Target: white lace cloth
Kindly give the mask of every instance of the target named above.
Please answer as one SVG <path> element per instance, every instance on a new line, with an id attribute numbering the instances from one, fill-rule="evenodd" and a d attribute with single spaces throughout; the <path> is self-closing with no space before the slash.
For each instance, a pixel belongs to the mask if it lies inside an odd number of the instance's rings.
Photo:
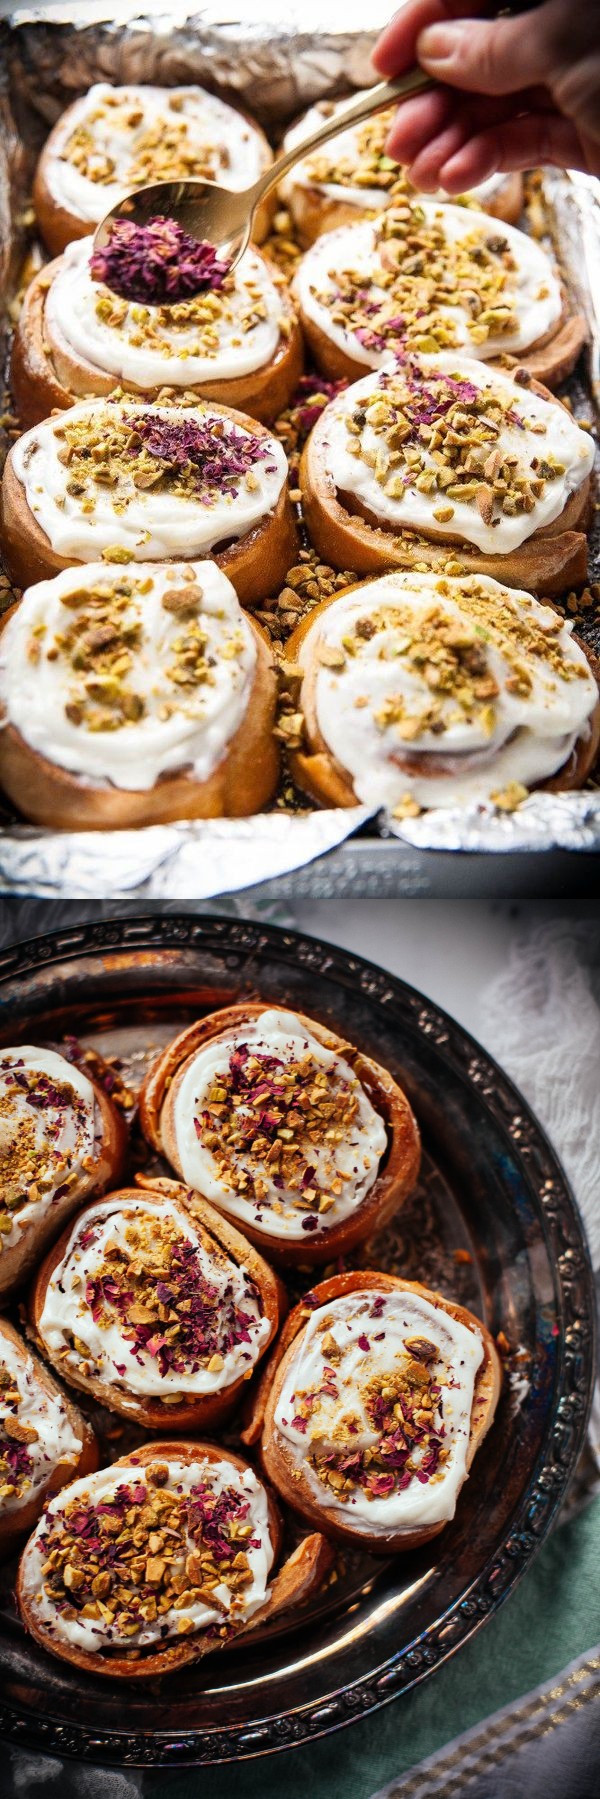
<path id="1" fill-rule="evenodd" d="M 563 1162 L 585 1223 L 592 1261 L 598 1278 L 600 1268 L 600 922 L 560 918 L 541 924 L 531 920 L 514 938 L 504 970 L 494 978 L 480 996 L 487 1045 L 527 1098 Z M 600 1384 L 596 1383 L 588 1440 L 597 1471 L 600 1467 Z"/>
<path id="2" fill-rule="evenodd" d="M 482 1036 L 491 1051 L 528 1100 L 560 1156 L 584 1218 L 594 1267 L 600 1266 L 600 923 L 561 918 L 539 924 L 532 918 L 513 938 L 505 968 L 481 993 Z"/>

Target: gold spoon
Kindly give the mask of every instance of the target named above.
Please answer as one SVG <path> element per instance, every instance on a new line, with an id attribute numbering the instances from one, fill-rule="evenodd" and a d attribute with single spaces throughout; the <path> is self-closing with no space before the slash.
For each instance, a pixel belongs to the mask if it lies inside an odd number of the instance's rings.
<path id="1" fill-rule="evenodd" d="M 143 226 L 156 216 L 165 216 L 176 221 L 186 233 L 201 242 L 210 242 L 219 258 L 234 267 L 248 246 L 256 208 L 294 165 L 323 143 L 378 111 L 432 87 L 434 83 L 420 68 L 416 67 L 396 79 L 379 83 L 356 96 L 323 122 L 318 129 L 283 153 L 251 187 L 237 192 L 200 179 L 161 182 L 138 189 L 118 202 L 100 223 L 95 233 L 94 249 L 105 248 L 115 221 L 124 220 Z"/>

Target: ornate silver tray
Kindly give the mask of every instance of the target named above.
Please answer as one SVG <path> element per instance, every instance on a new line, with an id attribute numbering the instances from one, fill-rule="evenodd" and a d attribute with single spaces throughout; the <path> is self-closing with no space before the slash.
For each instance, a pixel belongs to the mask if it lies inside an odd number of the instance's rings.
<path id="1" fill-rule="evenodd" d="M 335 1582 L 278 1630 L 127 1695 L 50 1658 L 24 1634 L 11 1596 L 14 1567 L 6 1563 L 0 1582 L 0 1732 L 27 1746 L 97 1763 L 174 1766 L 218 1763 L 288 1748 L 347 1725 L 427 1677 L 493 1614 L 527 1568 L 562 1502 L 583 1443 L 593 1377 L 593 1288 L 583 1229 L 562 1169 L 534 1117 L 506 1076 L 460 1027 L 420 994 L 369 963 L 323 942 L 260 924 L 207 916 L 157 915 L 89 923 L 23 943 L 0 954 L 0 1043 L 23 1040 L 59 1043 L 67 1033 L 120 1062 L 126 1084 L 134 1089 L 149 1055 L 184 1022 L 219 1003 L 250 996 L 280 1001 L 312 1013 L 383 1061 L 407 1089 L 419 1118 L 425 1149 L 422 1183 L 396 1223 L 361 1251 L 361 1263 L 422 1279 L 475 1308 L 495 1333 L 504 1332 L 505 1381 L 497 1418 L 460 1501 L 457 1518 L 427 1550 L 383 1562 L 363 1554 L 342 1557 Z M 121 1452 L 112 1421 L 107 1458 Z"/>

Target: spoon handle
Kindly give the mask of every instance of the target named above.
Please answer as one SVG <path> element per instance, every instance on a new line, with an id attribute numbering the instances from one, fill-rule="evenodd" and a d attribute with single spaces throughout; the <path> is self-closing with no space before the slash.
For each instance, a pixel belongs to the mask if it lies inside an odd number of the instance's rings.
<path id="1" fill-rule="evenodd" d="M 253 205 L 264 197 L 296 163 L 331 138 L 337 136 L 349 126 L 356 125 L 375 113 L 434 86 L 433 79 L 417 66 L 395 79 L 379 83 L 363 91 L 335 110 L 315 131 L 280 155 L 253 188 Z"/>

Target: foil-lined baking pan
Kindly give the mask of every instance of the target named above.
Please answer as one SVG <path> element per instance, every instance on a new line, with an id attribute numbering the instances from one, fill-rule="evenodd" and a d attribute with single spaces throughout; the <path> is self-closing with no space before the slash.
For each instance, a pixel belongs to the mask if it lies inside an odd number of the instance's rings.
<path id="1" fill-rule="evenodd" d="M 187 822 L 129 832 L 55 834 L 8 820 L 0 833 L 0 891 L 103 898 L 142 893 L 147 897 L 208 898 L 249 887 L 268 893 L 308 895 L 393 893 L 476 894 L 577 889 L 600 877 L 600 786 L 577 793 L 533 793 L 516 812 L 497 813 L 493 807 L 433 811 L 399 822 L 357 806 L 349 812 L 277 811 L 248 821 Z M 148 0 L 145 9 L 121 0 L 116 19 L 107 18 L 107 0 L 93 0 L 84 7 L 52 2 L 42 7 L 18 5 L 0 10 L 0 284 L 8 299 L 4 323 L 5 345 L 10 327 L 10 306 L 28 228 L 28 190 L 35 159 L 49 127 L 69 103 L 95 80 L 175 83 L 195 80 L 251 110 L 276 142 L 290 118 L 314 101 L 369 82 L 369 51 L 390 10 L 386 0 L 374 0 L 367 32 L 361 8 L 352 0 L 341 10 L 330 0 L 305 0 L 282 15 L 278 0 L 242 0 L 231 13 L 222 0 L 199 8 L 177 0 L 168 12 L 160 0 Z M 576 416 L 596 424 L 600 418 L 600 183 L 585 174 L 547 171 L 538 199 L 537 230 L 549 232 L 575 305 L 586 312 L 590 344 L 566 390 Z M 600 604 L 576 612 L 577 633 L 600 654 Z M 600 515 L 597 510 L 590 540 L 590 583 L 600 578 Z"/>

